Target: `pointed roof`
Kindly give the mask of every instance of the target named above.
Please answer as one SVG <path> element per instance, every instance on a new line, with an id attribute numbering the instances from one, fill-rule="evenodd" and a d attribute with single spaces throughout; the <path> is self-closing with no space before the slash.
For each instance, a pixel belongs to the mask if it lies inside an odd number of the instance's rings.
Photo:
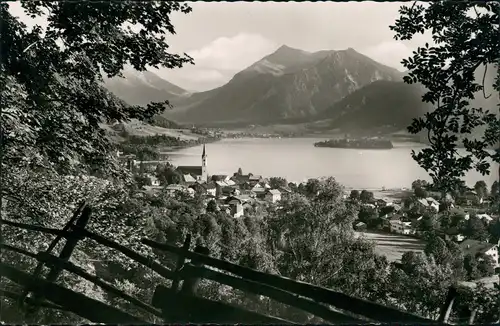
<path id="1" fill-rule="evenodd" d="M 203 148 L 202 157 L 205 157 L 206 155 L 205 143 L 204 145 L 203 143 Z"/>

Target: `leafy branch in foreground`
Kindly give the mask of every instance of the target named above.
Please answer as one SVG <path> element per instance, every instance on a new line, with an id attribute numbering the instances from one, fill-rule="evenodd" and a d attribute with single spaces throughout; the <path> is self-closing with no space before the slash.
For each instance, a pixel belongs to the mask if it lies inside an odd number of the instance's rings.
<path id="1" fill-rule="evenodd" d="M 4 86 L 0 99 L 3 110 L 1 131 L 3 139 L 1 147 L 5 164 L 20 164 L 28 154 L 38 153 L 38 164 L 64 172 L 69 172 L 76 167 L 84 168 L 100 157 L 106 158 L 109 154 L 110 144 L 99 123 L 109 121 L 126 121 L 134 118 L 142 120 L 148 119 L 164 110 L 167 103 L 152 103 L 144 107 L 128 105 L 111 94 L 103 86 L 102 72 L 110 78 L 119 76 L 125 65 L 129 64 L 138 71 L 144 71 L 148 66 L 155 67 L 177 68 L 192 62 L 192 58 L 169 53 L 165 35 L 176 33 L 168 15 L 177 11 L 188 13 L 192 8 L 179 2 L 136 2 L 130 1 L 96 2 L 92 1 L 66 2 L 21 1 L 22 8 L 33 18 L 46 16 L 48 24 L 43 30 L 39 25 L 30 29 L 17 18 L 11 15 L 8 3 L 0 3 L 0 17 L 2 27 L 0 31 L 0 81 Z"/>
<path id="2" fill-rule="evenodd" d="M 425 103 L 430 103 L 436 107 L 434 111 L 414 120 L 408 131 L 414 134 L 427 130 L 430 146 L 417 153 L 412 152 L 412 156 L 430 175 L 436 188 L 443 191 L 452 191 L 463 186 L 461 179 L 466 172 L 474 168 L 482 174 L 489 174 L 490 162 L 500 162 L 500 152 L 491 153 L 488 149 L 499 144 L 500 137 L 500 121 L 493 104 L 489 108 L 473 107 L 471 102 L 480 91 L 486 99 L 484 85 L 487 68 L 493 67 L 497 69 L 494 86 L 495 94 L 488 95 L 497 97 L 500 89 L 500 74 L 498 70 L 500 47 L 500 35 L 499 22 L 500 2 L 472 2 L 438 1 L 423 5 L 414 3 L 410 6 L 402 6 L 399 11 L 401 16 L 390 29 L 396 32 L 395 40 L 411 40 L 416 34 L 431 31 L 435 46 L 427 44 L 413 52 L 413 56 L 401 62 L 410 72 L 403 78 L 407 84 L 421 83 L 427 90 L 422 99 Z M 459 138 L 456 134 L 462 134 L 467 137 L 462 141 L 467 153 L 463 156 L 457 152 Z M 482 65 L 485 69 L 481 84 L 476 82 L 476 73 Z M 477 130 L 483 130 L 481 139 L 472 139 Z"/>

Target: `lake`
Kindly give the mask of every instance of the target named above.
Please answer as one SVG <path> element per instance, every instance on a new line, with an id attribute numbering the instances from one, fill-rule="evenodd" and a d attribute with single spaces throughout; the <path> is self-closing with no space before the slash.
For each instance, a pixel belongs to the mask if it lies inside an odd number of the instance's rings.
<path id="1" fill-rule="evenodd" d="M 413 143 L 399 143 L 393 142 L 395 148 L 388 150 L 364 150 L 354 149 L 320 148 L 312 146 L 316 142 L 324 138 L 309 138 L 255 139 L 248 138 L 244 139 L 226 139 L 206 145 L 208 174 L 233 174 L 240 166 L 245 174 L 249 172 L 266 177 L 277 176 L 285 178 L 289 181 L 300 182 L 313 178 L 332 176 L 340 183 L 349 188 L 362 189 L 370 189 L 411 187 L 411 183 L 417 179 L 430 179 L 427 173 L 411 158 L 411 149 L 417 150 L 425 147 L 425 145 Z M 172 164 L 177 165 L 201 165 L 202 145 L 168 153 Z M 472 187 L 477 180 L 484 180 L 490 186 L 498 177 L 498 164 L 497 168 L 492 168 L 493 173 L 488 176 L 482 176 L 476 171 L 469 172 L 465 181 Z"/>

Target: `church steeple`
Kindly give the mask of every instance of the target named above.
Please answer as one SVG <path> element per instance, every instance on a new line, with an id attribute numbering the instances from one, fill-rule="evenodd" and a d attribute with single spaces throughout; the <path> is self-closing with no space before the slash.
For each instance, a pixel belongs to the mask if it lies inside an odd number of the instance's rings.
<path id="1" fill-rule="evenodd" d="M 202 173 L 201 177 L 202 181 L 207 182 L 208 182 L 207 162 L 207 158 L 205 144 L 203 144 L 202 159 L 202 164 L 201 169 L 202 167 Z"/>

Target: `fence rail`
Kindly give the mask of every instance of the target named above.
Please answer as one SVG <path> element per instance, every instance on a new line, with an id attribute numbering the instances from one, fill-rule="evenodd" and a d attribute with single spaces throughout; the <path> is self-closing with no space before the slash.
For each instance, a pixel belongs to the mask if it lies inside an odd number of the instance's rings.
<path id="1" fill-rule="evenodd" d="M 152 248 L 174 254 L 178 257 L 175 270 L 169 270 L 150 257 L 146 257 L 124 246 L 85 229 L 86 222 L 90 217 L 90 211 L 83 204 L 63 230 L 48 228 L 3 220 L 3 225 L 57 236 L 50 249 L 36 254 L 8 244 L 2 244 L 1 248 L 37 259 L 39 263 L 32 276 L 5 263 L 0 263 L 0 274 L 23 287 L 25 292 L 19 294 L 0 289 L 0 295 L 15 300 L 22 299 L 32 306 L 43 307 L 70 311 L 93 322 L 116 323 L 147 323 L 137 317 L 101 302 L 55 284 L 60 271 L 66 270 L 93 283 L 107 292 L 123 299 L 144 311 L 161 318 L 166 322 L 259 323 L 293 323 L 290 321 L 249 311 L 236 306 L 199 297 L 196 293 L 197 286 L 201 279 L 207 279 L 253 294 L 265 296 L 273 300 L 309 313 L 331 323 L 362 323 L 385 322 L 418 323 L 447 323 L 455 292 L 451 291 L 443 307 L 438 321 L 428 319 L 321 287 L 279 276 L 258 271 L 211 257 L 206 248 L 198 246 L 194 251 L 190 251 L 191 237 L 188 235 L 182 248 L 145 239 L 141 240 L 143 244 Z M 99 244 L 118 251 L 135 261 L 149 268 L 166 279 L 172 280 L 172 288 L 168 288 L 158 285 L 150 305 L 127 294 L 96 276 L 89 274 L 68 261 L 77 242 L 85 237 Z M 50 252 L 58 241 L 63 238 L 67 241 L 58 258 Z M 44 279 L 39 277 L 42 264 L 51 268 L 50 278 Z M 26 296 L 27 291 L 35 295 L 31 298 Z M 182 281 L 182 288 L 178 288 Z"/>

